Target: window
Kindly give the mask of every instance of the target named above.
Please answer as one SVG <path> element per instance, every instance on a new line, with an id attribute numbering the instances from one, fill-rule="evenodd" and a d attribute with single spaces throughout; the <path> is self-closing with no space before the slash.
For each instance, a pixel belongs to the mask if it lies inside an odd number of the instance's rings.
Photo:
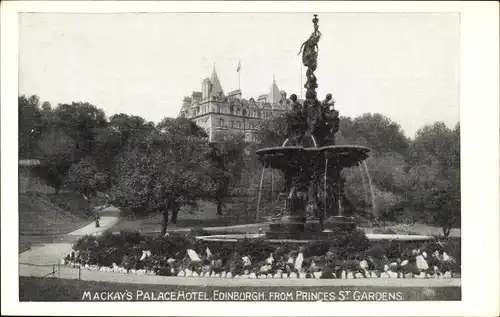
<path id="1" fill-rule="evenodd" d="M 233 114 L 234 112 L 234 106 L 232 105 L 230 105 L 230 114 Z"/>
<path id="2" fill-rule="evenodd" d="M 220 112 L 221 108 L 220 110 L 220 105 L 217 105 L 217 113 L 221 113 Z"/>
<path id="3" fill-rule="evenodd" d="M 230 123 L 230 127 L 233 128 L 234 128 L 234 121 L 231 121 Z"/>
<path id="4" fill-rule="evenodd" d="M 219 127 L 223 127 L 224 125 L 224 120 L 223 119 L 219 119 Z"/>

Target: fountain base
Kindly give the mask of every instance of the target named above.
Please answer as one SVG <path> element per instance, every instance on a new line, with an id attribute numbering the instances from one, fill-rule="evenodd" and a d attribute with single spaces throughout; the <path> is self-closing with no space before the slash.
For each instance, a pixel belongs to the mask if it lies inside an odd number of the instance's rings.
<path id="1" fill-rule="evenodd" d="M 269 224 L 270 229 L 266 234 L 266 238 L 271 239 L 300 239 L 299 237 L 304 234 L 305 228 L 304 223 L 302 218 L 298 216 L 284 216 L 277 221 Z"/>
<path id="2" fill-rule="evenodd" d="M 304 222 L 298 217 L 293 217 L 287 216 L 282 218 L 277 222 L 269 224 L 270 229 L 266 234 L 267 239 L 317 240 L 328 240 L 332 237 L 334 232 L 340 231 L 348 231 L 356 229 L 356 224 L 353 217 L 336 216 L 331 217 L 322 223 L 319 219 L 309 219 Z"/>
<path id="3" fill-rule="evenodd" d="M 353 217 L 340 216 L 333 216 L 328 218 L 327 218 L 323 224 L 324 231 L 325 230 L 333 231 L 340 230 L 344 231 L 347 230 L 352 230 L 356 229 L 356 225 L 355 220 Z"/>

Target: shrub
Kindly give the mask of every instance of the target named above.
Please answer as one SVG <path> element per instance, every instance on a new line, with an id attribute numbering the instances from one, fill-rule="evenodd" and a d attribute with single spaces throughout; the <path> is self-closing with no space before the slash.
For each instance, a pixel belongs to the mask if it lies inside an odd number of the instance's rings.
<path id="1" fill-rule="evenodd" d="M 395 259 L 403 257 L 404 251 L 405 248 L 403 248 L 401 242 L 397 241 L 391 241 L 386 250 L 386 255 L 389 260 L 395 260 Z"/>
<path id="2" fill-rule="evenodd" d="M 248 239 L 245 239 L 237 244 L 237 249 L 241 254 L 250 256 L 254 261 L 261 261 L 266 259 L 273 251 L 278 256 L 282 255 L 289 252 L 286 247 L 280 246 L 277 248 L 272 245 L 264 239 L 256 239 L 252 240 Z"/>
<path id="3" fill-rule="evenodd" d="M 381 244 L 374 244 L 366 251 L 367 255 L 372 257 L 375 259 L 382 259 L 385 254 L 386 256 L 386 248 Z"/>
<path id="4" fill-rule="evenodd" d="M 85 235 L 73 244 L 73 250 L 85 250 L 87 249 L 96 247 L 97 243 L 97 239 L 95 236 L 89 235 Z"/>
<path id="5" fill-rule="evenodd" d="M 135 230 L 133 231 L 121 230 L 120 232 L 121 240 L 125 242 L 126 243 L 135 244 L 139 244 L 142 240 L 143 242 L 144 238 L 143 235 L 142 237 L 139 231 Z"/>

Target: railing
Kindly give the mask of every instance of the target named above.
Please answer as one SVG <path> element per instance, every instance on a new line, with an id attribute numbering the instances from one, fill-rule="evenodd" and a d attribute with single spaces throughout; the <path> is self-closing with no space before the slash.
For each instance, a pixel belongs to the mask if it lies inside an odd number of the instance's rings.
<path id="1" fill-rule="evenodd" d="M 82 267 L 80 266 L 73 267 L 59 264 L 47 264 L 45 265 L 41 264 L 19 263 L 19 276 L 47 277 L 61 278 L 68 279 L 75 279 L 82 280 Z"/>
<path id="2" fill-rule="evenodd" d="M 43 277 L 47 277 L 49 276 L 56 277 L 57 272 L 58 273 L 58 277 L 60 277 L 60 264 L 51 264 L 45 265 L 26 263 L 19 263 L 20 271 L 21 273 L 21 267 L 35 267 L 39 270 L 30 270 L 33 272 L 39 272 L 42 278 Z M 48 273 L 46 272 L 50 270 Z"/>

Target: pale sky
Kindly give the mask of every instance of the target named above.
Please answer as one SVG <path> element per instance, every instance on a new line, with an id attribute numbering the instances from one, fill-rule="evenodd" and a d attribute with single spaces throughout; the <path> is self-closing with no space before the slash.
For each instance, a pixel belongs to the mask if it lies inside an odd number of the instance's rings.
<path id="1" fill-rule="evenodd" d="M 115 14 L 34 13 L 20 15 L 19 59 L 19 94 L 35 94 L 54 105 L 76 101 L 85 101 L 105 110 L 108 116 L 118 113 L 138 115 L 155 122 L 166 116 L 177 117 L 183 97 L 201 89 L 202 79 L 210 76 L 214 64 L 225 93 L 238 87 L 237 63 L 241 60 L 241 89 L 245 99 L 269 92 L 274 75 L 279 88 L 300 96 L 301 83 L 305 83 L 305 68 L 301 71 L 301 57 L 297 55 L 301 45 L 313 30 L 312 13 L 138 13 Z M 332 93 L 342 116 L 355 116 L 368 112 L 379 112 L 399 123 L 408 136 L 413 136 L 416 130 L 426 124 L 443 120 L 451 129 L 459 119 L 459 14 L 371 13 L 321 13 L 318 17 L 322 37 L 319 43 L 318 69 L 315 73 L 318 79 L 318 95 L 321 100 L 327 92 Z"/>

